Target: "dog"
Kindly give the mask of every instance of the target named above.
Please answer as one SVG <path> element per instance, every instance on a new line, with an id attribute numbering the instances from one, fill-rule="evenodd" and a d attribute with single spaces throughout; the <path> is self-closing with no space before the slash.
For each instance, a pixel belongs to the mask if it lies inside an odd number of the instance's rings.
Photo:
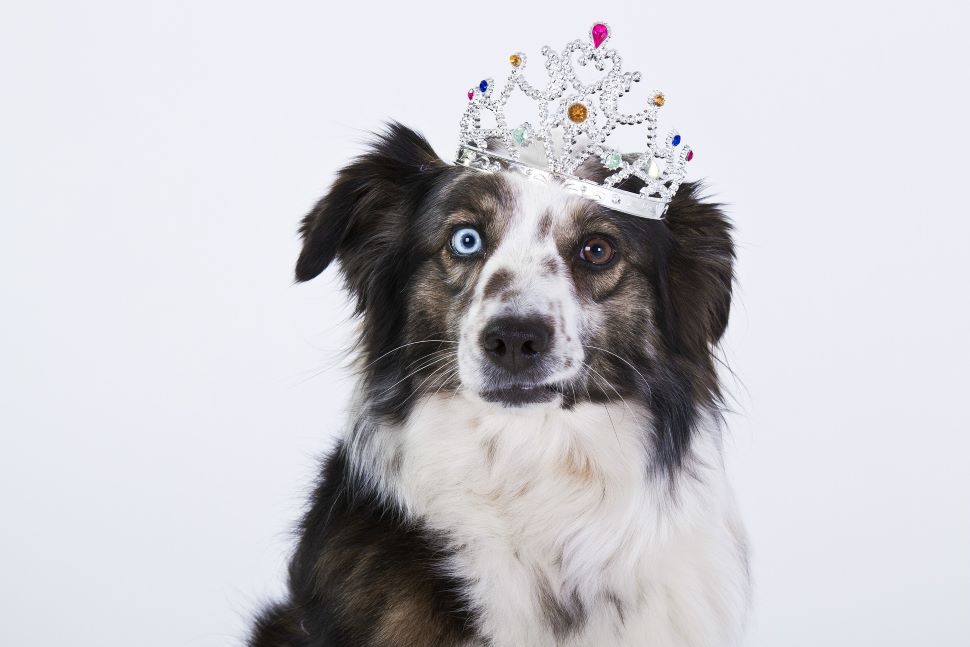
<path id="1" fill-rule="evenodd" d="M 328 192 L 303 220 L 296 280 L 309 281 L 337 261 L 359 318 L 359 381 L 346 431 L 327 459 L 301 525 L 289 571 L 288 598 L 266 608 L 255 621 L 249 647 L 371 647 L 718 646 L 740 644 L 749 595 L 748 543 L 721 460 L 722 405 L 714 351 L 729 321 L 735 256 L 730 223 L 719 205 L 705 201 L 697 184 L 684 183 L 662 221 L 630 216 L 512 171 L 484 172 L 442 162 L 422 135 L 393 122 L 362 155 L 343 169 Z M 578 171 L 598 180 L 593 166 Z"/>

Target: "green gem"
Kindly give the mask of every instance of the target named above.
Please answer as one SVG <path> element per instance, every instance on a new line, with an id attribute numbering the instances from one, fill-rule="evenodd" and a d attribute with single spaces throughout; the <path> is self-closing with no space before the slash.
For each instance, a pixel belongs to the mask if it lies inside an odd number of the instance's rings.
<path id="1" fill-rule="evenodd" d="M 618 153 L 615 152 L 608 155 L 604 160 L 604 164 L 608 169 L 612 170 L 616 170 L 621 166 L 622 162 L 622 156 Z"/>
<path id="2" fill-rule="evenodd" d="M 513 141 L 518 145 L 523 147 L 526 143 L 527 135 L 525 129 L 520 127 L 513 130 L 512 135 Z"/>

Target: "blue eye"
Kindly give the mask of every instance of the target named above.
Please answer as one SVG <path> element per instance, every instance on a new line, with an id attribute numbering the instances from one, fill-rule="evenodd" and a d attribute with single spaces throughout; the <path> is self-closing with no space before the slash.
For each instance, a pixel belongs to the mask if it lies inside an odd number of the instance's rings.
<path id="1" fill-rule="evenodd" d="M 471 227 L 461 227 L 454 232 L 451 238 L 451 246 L 454 252 L 459 255 L 466 256 L 474 255 L 482 250 L 483 244 L 482 237 L 476 229 Z"/>

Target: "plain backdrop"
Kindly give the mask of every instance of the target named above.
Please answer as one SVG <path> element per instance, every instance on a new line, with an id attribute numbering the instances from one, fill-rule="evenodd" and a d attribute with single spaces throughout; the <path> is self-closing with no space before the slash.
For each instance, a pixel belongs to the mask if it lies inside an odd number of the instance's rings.
<path id="1" fill-rule="evenodd" d="M 752 538 L 756 589 L 748 645 L 762 647 L 970 645 L 970 426 L 967 421 L 970 215 L 966 206 L 968 11 L 958 2 L 463 3 L 281 2 L 7 2 L 0 9 L 0 645 L 186 647 L 240 645 L 254 609 L 280 592 L 293 529 L 323 452 L 335 441 L 351 385 L 340 356 L 352 339 L 348 305 L 333 272 L 305 285 L 293 285 L 297 222 L 373 129 L 394 118 L 423 131 L 446 160 L 453 154 L 466 89 L 484 76 L 504 77 L 512 50 L 533 54 L 584 35 L 594 20 L 608 20 L 627 69 L 641 69 L 647 87 L 666 91 L 663 127 L 677 126 L 698 153 L 690 168 L 728 208 L 738 228 L 738 287 L 724 353 L 736 377 L 724 373 L 733 400 L 727 461 Z"/>

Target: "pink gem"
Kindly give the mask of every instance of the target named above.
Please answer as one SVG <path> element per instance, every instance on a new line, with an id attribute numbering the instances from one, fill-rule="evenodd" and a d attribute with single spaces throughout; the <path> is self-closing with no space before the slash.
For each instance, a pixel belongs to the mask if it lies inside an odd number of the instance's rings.
<path id="1" fill-rule="evenodd" d="M 593 25 L 591 33 L 593 39 L 594 47 L 597 48 L 605 41 L 609 34 L 607 26 L 602 23 L 597 23 Z"/>
<path id="2" fill-rule="evenodd" d="M 469 90 L 467 94 L 468 99 L 471 100 L 472 100 L 474 96 L 474 92 L 473 90 Z"/>
<path id="3" fill-rule="evenodd" d="M 692 150 L 690 152 L 689 150 L 685 160 L 689 162 L 693 159 L 694 155 L 694 154 Z"/>

